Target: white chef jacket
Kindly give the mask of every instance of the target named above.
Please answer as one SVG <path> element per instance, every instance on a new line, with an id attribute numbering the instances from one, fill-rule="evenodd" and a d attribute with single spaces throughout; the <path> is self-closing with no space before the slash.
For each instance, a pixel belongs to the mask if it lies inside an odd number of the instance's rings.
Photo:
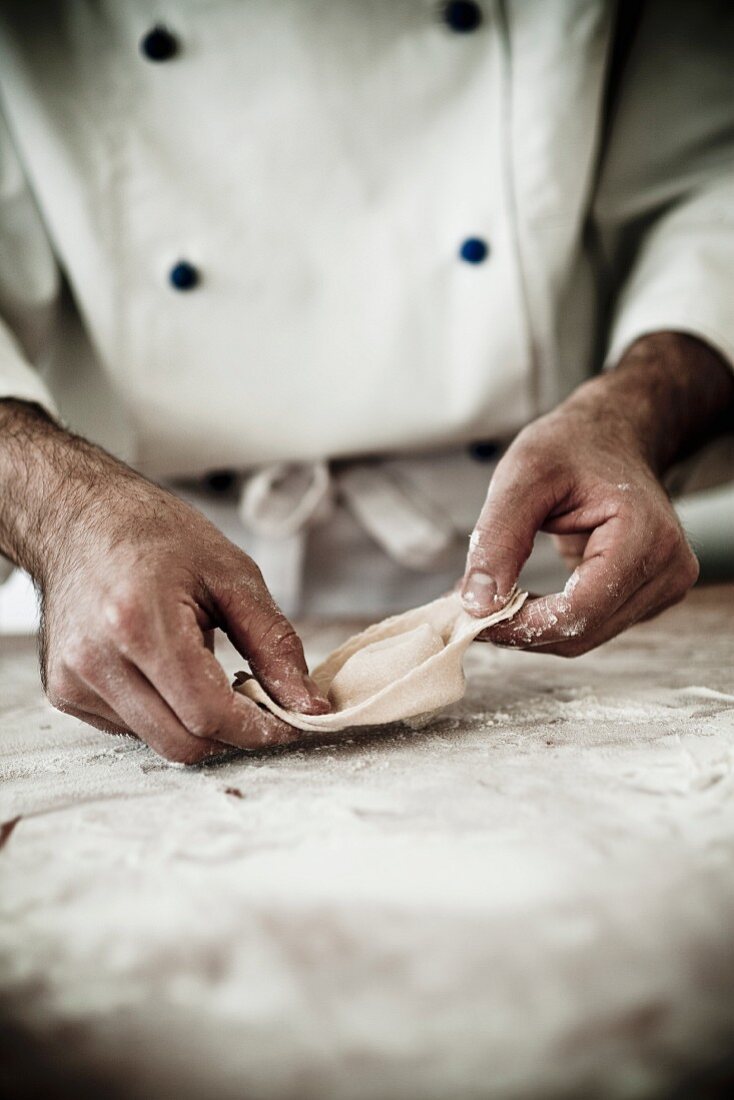
<path id="1" fill-rule="evenodd" d="M 133 0 L 49 0 L 42 4 L 3 0 L 0 15 L 0 394 L 38 402 L 153 477 L 168 479 L 224 468 L 244 471 L 293 462 L 323 486 L 304 525 L 328 499 L 332 460 L 358 460 L 351 510 L 377 540 L 395 524 L 384 494 L 372 511 L 358 459 L 446 452 L 480 439 L 505 440 L 645 333 L 670 328 L 699 335 L 734 363 L 734 15 L 726 3 L 652 0 L 641 8 L 630 47 L 615 54 L 621 26 L 615 5 L 601 0 L 498 0 L 442 5 L 429 0 Z M 409 564 L 424 517 L 433 522 L 446 501 L 430 500 L 432 478 L 422 479 L 410 548 L 387 545 Z M 258 527 L 250 492 L 243 519 Z"/>

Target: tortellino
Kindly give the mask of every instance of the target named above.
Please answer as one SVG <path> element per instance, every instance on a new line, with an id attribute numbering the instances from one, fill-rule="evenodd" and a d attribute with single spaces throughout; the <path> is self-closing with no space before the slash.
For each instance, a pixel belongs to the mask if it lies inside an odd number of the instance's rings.
<path id="1" fill-rule="evenodd" d="M 313 673 L 313 678 L 332 703 L 332 712 L 321 715 L 307 715 L 286 711 L 271 699 L 255 679 L 248 678 L 237 685 L 236 689 L 267 708 L 292 726 L 311 732 L 339 731 L 349 727 L 379 725 L 430 713 L 459 700 L 465 692 L 463 655 L 474 638 L 489 625 L 511 618 L 523 604 L 528 594 L 517 591 L 500 611 L 484 618 L 475 618 L 464 611 L 458 594 L 454 593 L 371 626 L 336 649 Z"/>

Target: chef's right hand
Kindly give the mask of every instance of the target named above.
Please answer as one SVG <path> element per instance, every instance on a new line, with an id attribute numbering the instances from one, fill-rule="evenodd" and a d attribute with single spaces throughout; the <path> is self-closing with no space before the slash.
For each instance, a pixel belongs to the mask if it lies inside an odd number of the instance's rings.
<path id="1" fill-rule="evenodd" d="M 42 597 L 41 662 L 44 686 L 52 705 L 103 730 L 136 734 L 167 760 L 193 765 L 223 752 L 228 745 L 252 750 L 293 740 L 299 733 L 233 690 L 223 669 L 213 655 L 213 628 L 223 629 L 267 691 L 285 708 L 312 714 L 325 713 L 330 706 L 309 677 L 300 639 L 271 598 L 255 562 L 225 538 L 203 515 L 90 444 L 61 430 L 32 405 L 0 401 L 0 550 L 32 574 Z M 12 490 L 23 478 L 23 492 Z"/>

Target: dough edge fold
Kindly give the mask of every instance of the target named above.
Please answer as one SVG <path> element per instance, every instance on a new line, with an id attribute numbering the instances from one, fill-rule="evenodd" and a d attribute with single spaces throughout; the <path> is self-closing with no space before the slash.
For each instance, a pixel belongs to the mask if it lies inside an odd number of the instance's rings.
<path id="1" fill-rule="evenodd" d="M 374 624 L 350 638 L 330 654 L 314 669 L 312 676 L 322 691 L 326 693 L 336 673 L 358 651 L 375 642 L 402 634 L 426 622 L 444 637 L 445 644 L 443 649 L 357 705 L 319 715 L 307 715 L 286 710 L 271 698 L 254 678 L 237 685 L 235 690 L 262 705 L 291 726 L 312 733 L 336 732 L 353 727 L 381 725 L 435 712 L 463 697 L 466 685 L 462 664 L 465 651 L 479 633 L 489 627 L 514 616 L 527 599 L 527 593 L 516 589 L 502 609 L 486 617 L 476 618 L 464 611 L 457 592 Z"/>

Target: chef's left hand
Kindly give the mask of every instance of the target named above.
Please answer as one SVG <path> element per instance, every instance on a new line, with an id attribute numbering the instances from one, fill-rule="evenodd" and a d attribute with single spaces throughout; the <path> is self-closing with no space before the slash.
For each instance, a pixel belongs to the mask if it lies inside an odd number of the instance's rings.
<path id="1" fill-rule="evenodd" d="M 568 563 L 576 566 L 564 592 L 529 600 L 513 619 L 489 629 L 479 638 L 507 646 L 564 656 L 581 655 L 643 619 L 650 618 L 681 599 L 698 578 L 698 565 L 660 479 L 670 464 L 720 427 L 722 417 L 734 411 L 734 375 L 721 358 L 706 345 L 691 337 L 670 333 L 645 337 L 632 346 L 618 369 L 583 385 L 563 404 L 522 431 L 499 462 L 472 538 L 461 592 L 466 610 L 479 617 L 504 606 L 540 530 L 552 533 Z"/>

